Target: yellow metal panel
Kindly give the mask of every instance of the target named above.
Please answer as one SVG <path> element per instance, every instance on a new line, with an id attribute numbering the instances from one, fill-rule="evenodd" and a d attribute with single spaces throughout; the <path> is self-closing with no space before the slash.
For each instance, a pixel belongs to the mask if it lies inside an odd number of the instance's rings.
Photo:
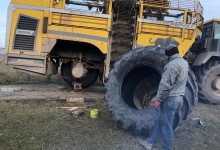
<path id="1" fill-rule="evenodd" d="M 139 18 L 142 18 L 143 16 L 143 1 L 140 1 L 140 11 Z M 141 33 L 142 23 L 140 22 L 138 22 L 138 33 Z"/>
<path id="2" fill-rule="evenodd" d="M 44 17 L 49 17 L 50 16 L 50 12 L 48 12 L 44 11 Z"/>
<path id="3" fill-rule="evenodd" d="M 33 51 L 22 51 L 24 55 L 40 55 L 41 51 L 42 41 L 42 25 L 43 15 L 43 11 L 28 10 L 24 9 L 16 9 L 13 14 L 12 24 L 11 28 L 10 39 L 9 48 L 9 52 L 7 53 L 16 54 L 20 54 L 21 51 L 19 50 L 12 50 L 13 42 L 15 34 L 16 31 L 15 31 L 18 20 L 18 18 L 20 14 L 28 16 L 39 19 L 38 29 L 37 30 L 37 34 L 35 42 L 35 50 Z"/>
<path id="4" fill-rule="evenodd" d="M 108 19 L 106 18 L 89 17 L 86 16 L 72 15 L 56 13 L 52 13 L 52 24 L 59 24 L 65 26 L 75 26 L 87 28 L 95 28 L 105 30 L 107 30 L 108 24 Z"/>
<path id="5" fill-rule="evenodd" d="M 11 3 L 16 4 L 23 4 L 35 6 L 50 7 L 50 1 L 52 0 L 11 0 Z"/>
<path id="6" fill-rule="evenodd" d="M 155 45 L 155 41 L 158 39 L 162 39 L 163 41 L 163 39 L 172 38 L 179 43 L 178 49 L 179 48 L 180 55 L 184 56 L 185 54 L 189 49 L 193 43 L 195 38 L 191 39 L 193 40 L 187 39 L 185 39 L 183 43 L 181 37 L 177 38 L 179 37 L 173 37 L 160 35 L 148 34 L 143 34 L 143 33 L 138 35 L 137 45 L 146 46 L 150 46 L 150 45 L 154 46 Z M 162 46 L 160 45 L 156 45 L 160 47 Z"/>
<path id="7" fill-rule="evenodd" d="M 108 24 L 107 31 L 111 31 L 112 21 L 112 19 L 110 18 L 108 18 Z M 112 15 L 112 2 L 113 4 L 112 0 L 110 0 L 109 2 L 109 6 L 108 10 L 109 8 L 108 13 L 110 15 Z"/>
<path id="8" fill-rule="evenodd" d="M 185 32 L 184 37 L 186 39 L 192 39 L 193 36 L 194 38 L 193 32 L 194 34 L 194 30 L 191 30 L 185 29 L 184 34 Z"/>
<path id="9" fill-rule="evenodd" d="M 138 34 L 137 45 L 144 46 L 150 45 L 154 45 L 156 40 L 163 40 L 168 38 L 172 38 L 179 43 L 179 50 L 181 55 L 183 56 L 189 49 L 193 43 L 195 39 L 196 36 L 201 32 L 200 30 L 196 28 L 195 31 L 196 29 L 195 33 L 193 29 L 186 29 L 171 27 L 167 25 L 154 24 L 146 23 L 142 23 L 141 27 L 141 34 Z M 155 45 L 160 47 L 162 45 Z"/>
<path id="10" fill-rule="evenodd" d="M 97 30 L 89 29 L 85 29 L 77 27 L 69 27 L 59 26 L 51 25 L 53 26 L 49 26 L 48 29 L 50 31 L 54 31 L 62 33 L 63 34 L 48 34 L 48 37 L 51 38 L 66 40 L 75 41 L 84 42 L 89 43 L 95 46 L 100 49 L 100 50 L 103 54 L 107 54 L 108 48 L 108 39 L 109 33 L 106 31 Z M 90 36 L 93 37 L 102 38 L 107 40 L 105 41 L 101 41 L 97 39 L 93 38 L 89 38 Z M 79 35 L 80 36 L 72 36 L 71 34 Z M 80 35 L 86 35 L 84 37 Z"/>
<path id="11" fill-rule="evenodd" d="M 163 25 L 152 24 L 142 23 L 142 31 L 140 32 L 145 33 L 149 33 L 163 35 L 171 36 L 175 36 L 180 37 L 181 35 L 181 31 L 183 31 L 179 28 L 176 28 Z"/>
<path id="12" fill-rule="evenodd" d="M 180 28 L 176 28 L 170 27 L 164 25 L 148 24 L 143 24 L 142 27 L 143 25 L 142 30 L 142 32 L 150 32 L 154 33 L 163 34 L 170 35 L 168 34 L 175 35 L 181 36 L 181 30 Z"/>

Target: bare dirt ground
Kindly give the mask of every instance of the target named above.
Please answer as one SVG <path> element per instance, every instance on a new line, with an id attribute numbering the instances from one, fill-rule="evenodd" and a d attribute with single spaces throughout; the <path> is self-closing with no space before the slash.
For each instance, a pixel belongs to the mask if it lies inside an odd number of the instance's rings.
<path id="1" fill-rule="evenodd" d="M 104 88 L 99 82 L 90 88 L 84 90 L 80 93 L 73 92 L 72 89 L 65 85 L 61 79 L 57 77 L 40 77 L 32 76 L 22 73 L 17 72 L 11 68 L 0 64 L 0 149 L 6 150 L 11 149 L 33 150 L 44 149 L 59 150 L 57 149 L 68 150 L 144 150 L 137 142 L 139 138 L 147 138 L 139 135 L 132 135 L 132 134 L 117 128 L 115 122 L 112 121 L 112 116 L 108 109 L 108 103 L 104 100 L 105 90 Z M 184 127 L 175 132 L 174 137 L 174 150 L 220 150 L 220 105 L 210 105 L 199 103 L 195 110 L 194 118 L 199 118 L 204 122 L 205 127 L 199 125 L 197 121 L 190 120 Z M 72 106 L 73 104 L 66 101 L 69 98 L 82 98 L 86 101 L 84 104 L 91 107 L 85 110 L 85 114 L 79 118 L 75 118 L 66 113 L 65 109 L 59 109 L 60 106 Z M 97 119 L 91 119 L 89 116 L 89 112 L 90 108 L 99 108 L 99 115 Z M 156 148 L 160 149 L 160 143 L 157 143 Z"/>

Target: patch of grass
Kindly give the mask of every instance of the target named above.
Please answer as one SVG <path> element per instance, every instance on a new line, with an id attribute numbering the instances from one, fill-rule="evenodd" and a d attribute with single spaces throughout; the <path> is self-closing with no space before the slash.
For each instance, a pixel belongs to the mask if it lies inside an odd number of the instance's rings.
<path id="1" fill-rule="evenodd" d="M 99 109 L 99 115 L 97 119 L 91 119 L 89 116 L 89 110 L 85 110 L 85 115 L 79 118 L 75 118 L 66 113 L 66 110 L 62 109 L 57 109 L 56 106 L 62 106 L 63 104 L 53 102 L 49 103 L 41 103 L 31 102 L 26 104 L 18 102 L 12 102 L 8 103 L 1 103 L 0 108 L 1 112 L 0 115 L 0 148 L 5 150 L 10 149 L 34 150 L 41 149 L 49 150 L 47 149 L 74 150 L 87 150 L 96 149 L 105 150 L 132 149 L 138 149 L 140 148 L 137 142 L 137 137 L 118 129 L 112 119 L 111 113 L 107 111 L 106 107 L 106 103 L 101 103 L 94 106 Z"/>
<path id="2" fill-rule="evenodd" d="M 182 147 L 186 150 L 220 150 L 220 146 L 219 141 L 220 143 L 220 136 L 219 138 L 220 132 L 220 116 L 218 115 L 220 112 L 220 105 L 215 105 L 199 103 L 195 110 L 194 116 L 192 117 L 196 118 L 200 118 L 204 123 L 205 121 L 205 127 L 198 125 L 198 121 L 191 121 L 188 123 L 181 129 L 175 133 L 175 145 L 174 150 L 178 150 L 181 146 Z"/>
<path id="3" fill-rule="evenodd" d="M 112 121 L 112 115 L 107 109 L 107 101 L 102 101 L 96 103 L 94 107 L 99 109 L 99 115 L 97 119 L 91 119 L 89 116 L 89 110 L 85 110 L 85 115 L 78 118 L 75 118 L 66 113 L 66 110 L 55 108 L 66 104 L 55 102 L 43 102 L 31 101 L 27 103 L 15 102 L 1 102 L 0 109 L 0 149 L 7 150 L 11 149 L 32 150 L 85 150 L 144 150 L 137 142 L 139 138 L 147 138 L 140 136 L 136 136 L 117 128 L 115 122 Z M 220 106 L 199 104 L 196 109 L 194 117 L 199 117 L 206 123 L 206 129 L 196 123 L 196 121 L 191 121 L 188 123 L 181 129 L 175 132 L 174 145 L 174 150 L 219 150 L 220 148 L 219 144 L 220 140 L 219 136 L 220 134 L 220 117 L 219 119 Z M 160 142 L 155 146 L 160 149 Z"/>
<path id="4" fill-rule="evenodd" d="M 11 67 L 3 64 L 3 59 L 4 58 L 0 57 L 0 84 L 26 84 L 43 83 L 57 83 L 62 84 L 64 83 L 62 79 L 59 77 L 54 76 L 32 75 L 25 73 L 17 71 Z"/>

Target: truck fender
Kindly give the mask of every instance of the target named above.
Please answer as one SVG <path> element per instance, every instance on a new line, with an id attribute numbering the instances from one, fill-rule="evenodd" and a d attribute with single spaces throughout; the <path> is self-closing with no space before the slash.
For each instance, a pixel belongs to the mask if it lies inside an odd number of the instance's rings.
<path id="1" fill-rule="evenodd" d="M 193 66 L 199 66 L 206 63 L 211 57 L 216 56 L 214 57 L 219 57 L 220 59 L 220 52 L 204 52 L 206 53 L 202 53 L 197 56 L 193 63 Z"/>

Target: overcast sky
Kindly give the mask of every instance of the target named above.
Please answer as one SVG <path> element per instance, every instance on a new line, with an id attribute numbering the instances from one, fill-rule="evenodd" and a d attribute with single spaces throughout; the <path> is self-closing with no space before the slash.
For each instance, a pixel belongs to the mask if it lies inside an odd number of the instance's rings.
<path id="1" fill-rule="evenodd" d="M 205 20 L 209 20 L 213 18 L 220 18 L 220 1 L 218 0 L 200 0 L 204 8 L 204 16 Z M 4 47 L 5 43 L 5 36 L 6 24 L 7 12 L 7 8 L 9 4 L 10 0 L 0 0 L 1 19 L 0 20 L 0 47 Z"/>

